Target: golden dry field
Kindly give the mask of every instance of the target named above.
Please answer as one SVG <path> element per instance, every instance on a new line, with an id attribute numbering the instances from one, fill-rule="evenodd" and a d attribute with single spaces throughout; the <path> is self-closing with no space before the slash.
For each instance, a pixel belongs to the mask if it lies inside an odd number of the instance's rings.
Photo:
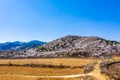
<path id="1" fill-rule="evenodd" d="M 17 64 L 32 64 L 30 63 L 39 64 L 47 64 L 58 65 L 63 64 L 61 65 L 74 66 L 79 66 L 89 64 L 95 62 L 95 59 L 86 59 L 72 58 L 51 58 L 49 59 L 2 59 L 0 60 L 0 64 L 6 64 L 10 63 Z"/>
<path id="2" fill-rule="evenodd" d="M 78 68 L 76 69 L 68 69 L 70 68 L 65 69 L 61 69 L 47 68 L 33 68 L 29 67 L 31 68 L 27 67 L 19 67 L 11 66 L 13 67 L 9 66 L 11 67 L 7 66 L 4 66 L 0 67 L 0 75 L 3 74 L 11 74 L 9 75 L 16 74 L 24 75 L 39 76 L 55 76 L 66 75 L 70 75 L 79 74 L 83 73 L 83 70 Z"/>
<path id="3" fill-rule="evenodd" d="M 45 68 L 33 67 L 29 67 L 13 66 L 0 66 L 0 80 L 80 80 L 80 77 L 74 78 L 41 78 L 37 76 L 59 76 L 74 75 L 81 74 L 85 71 L 84 70 L 83 68 L 61 68 L 63 69 L 55 68 Z M 21 65 L 26 64 L 44 64 L 49 65 L 47 64 L 54 65 L 62 65 L 60 64 L 73 67 L 74 66 L 83 66 L 87 64 L 90 64 L 95 62 L 95 59 L 87 59 L 71 58 L 51 58 L 49 59 L 2 59 L 0 60 L 0 64 L 9 64 L 9 63 L 13 64 L 17 64 Z"/>

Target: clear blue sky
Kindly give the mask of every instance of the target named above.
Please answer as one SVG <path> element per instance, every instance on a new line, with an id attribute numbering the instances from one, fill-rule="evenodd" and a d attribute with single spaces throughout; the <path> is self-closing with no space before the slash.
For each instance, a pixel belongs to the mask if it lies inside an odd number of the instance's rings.
<path id="1" fill-rule="evenodd" d="M 97 36 L 102 37 L 107 39 L 120 41 L 120 0 L 0 0 L 0 42 L 13 41 L 24 41 L 37 40 L 46 41 L 48 42 L 60 37 L 67 35 L 71 35 L 88 36 Z"/>

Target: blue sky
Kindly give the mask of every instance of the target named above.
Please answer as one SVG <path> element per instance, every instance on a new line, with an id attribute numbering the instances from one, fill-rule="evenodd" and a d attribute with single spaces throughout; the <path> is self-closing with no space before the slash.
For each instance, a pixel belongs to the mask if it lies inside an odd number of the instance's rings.
<path id="1" fill-rule="evenodd" d="M 102 37 L 107 39 L 120 41 L 120 0 L 0 0 L 0 42 L 13 41 L 24 41 L 37 40 L 46 41 L 48 42 L 63 36 L 68 35 L 90 36 L 97 36 Z"/>

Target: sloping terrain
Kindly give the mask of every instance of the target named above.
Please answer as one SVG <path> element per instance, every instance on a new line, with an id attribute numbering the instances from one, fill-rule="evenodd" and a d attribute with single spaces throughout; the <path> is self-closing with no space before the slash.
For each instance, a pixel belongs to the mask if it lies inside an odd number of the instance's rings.
<path id="1" fill-rule="evenodd" d="M 53 41 L 43 46 L 41 46 L 35 50 L 37 51 L 36 55 L 38 56 L 45 57 L 111 57 L 112 55 L 116 55 L 120 54 L 120 43 L 116 41 L 112 41 L 106 40 L 102 38 L 96 37 L 91 37 L 79 36 L 75 36 L 69 35 Z"/>
<path id="2" fill-rule="evenodd" d="M 39 57 L 43 58 L 47 58 L 62 57 L 77 57 L 81 58 L 86 57 L 103 58 L 108 58 L 114 55 L 119 55 L 120 53 L 120 43 L 116 41 L 112 41 L 106 40 L 102 38 L 90 36 L 91 37 L 82 36 L 78 36 L 68 35 L 70 36 L 66 36 L 55 40 L 49 43 L 42 46 L 38 47 L 39 44 L 27 44 L 27 45 L 25 44 L 16 51 L 0 52 L 0 58 L 41 58 Z M 35 47 L 37 48 L 34 48 Z"/>

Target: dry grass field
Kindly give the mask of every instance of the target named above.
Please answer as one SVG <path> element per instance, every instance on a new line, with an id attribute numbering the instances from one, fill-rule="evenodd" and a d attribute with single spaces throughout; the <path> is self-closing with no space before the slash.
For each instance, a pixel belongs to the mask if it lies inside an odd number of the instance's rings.
<path id="1" fill-rule="evenodd" d="M 55 68 L 45 68 L 33 67 L 29 67 L 13 66 L 0 66 L 0 80 L 80 80 L 80 77 L 78 78 L 60 79 L 62 78 L 56 79 L 58 78 L 54 79 L 56 78 L 50 78 L 44 79 L 46 78 L 39 78 L 33 76 L 59 76 L 72 75 L 81 74 L 85 71 L 84 70 L 83 68 L 61 68 L 63 69 Z M 21 65 L 26 64 L 44 64 L 49 65 L 47 64 L 54 65 L 62 65 L 60 64 L 73 67 L 74 66 L 84 66 L 84 65 L 93 63 L 96 61 L 93 59 L 86 59 L 70 58 L 52 58 L 50 59 L 2 59 L 0 60 L 0 64 L 9 64 L 9 63 L 13 64 L 17 64 Z"/>
<path id="2" fill-rule="evenodd" d="M 102 62 L 106 61 L 106 59 L 98 59 L 86 58 L 82 59 L 76 58 L 52 58 L 48 59 L 0 59 L 0 80 L 110 80 L 108 76 L 101 73 L 100 73 L 101 71 L 99 67 Z M 94 68 L 91 72 L 87 73 L 85 73 L 86 67 L 83 66 L 85 66 L 89 64 L 94 64 L 92 63 L 97 63 L 93 65 L 94 67 Z M 110 59 L 107 60 L 112 62 L 120 60 L 120 57 L 115 56 Z M 47 65 L 47 67 L 31 66 L 28 65 L 30 64 L 34 65 L 35 64 L 40 65 L 42 64 Z M 55 76 L 71 76 L 66 78 L 64 77 L 54 77 Z M 59 67 L 61 64 L 63 67 Z M 54 67 L 52 67 L 48 66 L 51 65 Z M 28 64 L 27 66 L 22 66 L 25 65 Z M 68 67 L 64 67 L 65 66 L 70 66 Z M 75 76 L 78 75 L 80 76 Z M 82 65 L 83 67 L 81 67 Z M 53 77 L 51 77 L 52 75 Z"/>
<path id="3" fill-rule="evenodd" d="M 74 66 L 79 66 L 89 64 L 95 62 L 95 59 L 86 59 L 72 58 L 52 58 L 48 59 L 2 59 L 0 60 L 0 64 L 6 64 L 10 63 L 17 64 L 32 64 L 30 63 L 39 64 L 47 64 L 55 65 L 59 65 L 63 64 L 61 65 Z"/>
<path id="4" fill-rule="evenodd" d="M 13 67 L 9 66 L 1 66 L 0 69 L 0 75 L 3 74 L 11 74 L 9 75 L 17 74 L 24 75 L 39 76 L 54 76 L 69 75 L 79 74 L 83 73 L 83 70 L 78 68 L 76 69 L 68 69 L 70 68 L 65 69 L 61 69 L 47 68 L 38 68 L 24 67 L 19 67 L 11 66 Z"/>

